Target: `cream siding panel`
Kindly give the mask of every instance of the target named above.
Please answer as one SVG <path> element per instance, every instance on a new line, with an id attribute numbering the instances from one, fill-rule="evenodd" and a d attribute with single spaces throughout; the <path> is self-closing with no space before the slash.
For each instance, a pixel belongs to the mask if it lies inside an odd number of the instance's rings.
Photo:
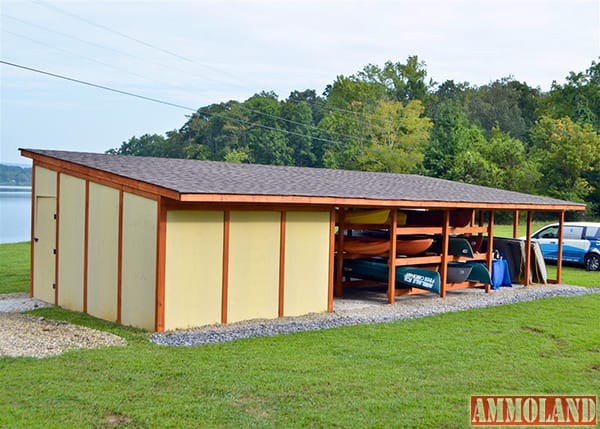
<path id="1" fill-rule="evenodd" d="M 220 211 L 167 211 L 166 240 L 165 315 L 165 329 L 169 330 L 217 323 L 221 322 L 223 261 L 223 239 L 224 213 Z"/>
<path id="2" fill-rule="evenodd" d="M 65 174 L 60 175 L 59 225 L 58 280 L 58 305 L 74 311 L 83 311 L 84 252 L 85 232 L 85 181 Z"/>
<path id="3" fill-rule="evenodd" d="M 88 244 L 88 277 L 87 310 L 92 315 L 106 320 L 117 321 L 117 288 L 118 266 L 118 239 L 119 217 L 119 191 L 96 183 L 90 183 L 89 194 L 89 221 Z"/>
<path id="4" fill-rule="evenodd" d="M 323 312 L 327 310 L 329 269 L 329 240 L 330 216 L 329 212 L 295 212 L 287 211 L 286 216 L 286 224 L 284 294 L 284 316 L 294 316 L 306 314 L 312 312 Z"/>
<path id="5" fill-rule="evenodd" d="M 57 190 L 56 187 L 57 179 L 56 172 L 42 167 L 36 166 L 35 177 L 35 192 L 36 196 L 52 197 L 56 197 Z"/>
<path id="6" fill-rule="evenodd" d="M 280 223 L 281 216 L 280 212 L 261 211 L 231 211 L 230 216 L 230 238 L 228 300 L 228 321 L 232 322 L 257 318 L 276 318 L 278 314 Z"/>
<path id="7" fill-rule="evenodd" d="M 122 268 L 121 307 L 121 324 L 134 326 L 154 331 L 155 325 L 156 267 L 157 209 L 156 201 L 124 192 L 123 198 Z"/>
<path id="8" fill-rule="evenodd" d="M 56 211 L 56 198 L 52 197 L 36 197 L 35 202 L 35 226 L 34 256 L 33 279 L 34 289 L 33 294 L 35 298 L 54 304 L 55 302 L 55 291 L 53 287 L 55 280 L 55 272 L 56 258 L 54 254 L 54 250 L 56 246 L 56 222 L 54 218 Z"/>

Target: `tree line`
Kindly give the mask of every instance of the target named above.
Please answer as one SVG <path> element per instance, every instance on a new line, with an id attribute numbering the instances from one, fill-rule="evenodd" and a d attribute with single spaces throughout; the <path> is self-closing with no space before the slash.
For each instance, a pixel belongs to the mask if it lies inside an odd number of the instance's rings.
<path id="1" fill-rule="evenodd" d="M 586 71 L 568 73 L 564 83 L 553 82 L 550 90 L 545 92 L 508 76 L 482 86 L 448 80 L 440 84 L 428 78 L 425 62 L 411 55 L 404 63 L 387 62 L 381 66 L 370 64 L 353 75 L 337 77 L 320 96 L 315 90 L 293 91 L 282 101 L 274 92 L 261 92 L 242 102 L 232 101 L 204 106 L 198 109 L 179 130 L 168 131 L 165 135 L 149 134 L 133 137 L 108 153 L 142 156 L 170 157 L 261 164 L 285 165 L 417 174 L 588 203 L 588 212 L 600 216 L 600 64 L 594 61 Z"/>

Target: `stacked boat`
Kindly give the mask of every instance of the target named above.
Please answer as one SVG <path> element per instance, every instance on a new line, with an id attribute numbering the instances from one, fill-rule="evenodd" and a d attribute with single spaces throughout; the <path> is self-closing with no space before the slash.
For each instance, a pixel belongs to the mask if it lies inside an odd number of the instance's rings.
<path id="1" fill-rule="evenodd" d="M 388 261 L 391 243 L 389 226 L 392 218 L 390 208 L 379 210 L 357 210 L 344 213 L 342 234 L 346 229 L 352 231 L 352 235 L 344 235 L 343 240 L 338 236 L 336 243 L 336 252 L 342 252 L 343 266 L 343 275 L 348 279 L 358 279 L 384 283 L 388 283 L 389 271 Z M 396 289 L 416 288 L 437 293 L 441 291 L 440 264 L 427 264 L 414 266 L 404 265 L 396 266 Z M 396 258 L 417 258 L 422 256 L 441 255 L 443 248 L 442 236 L 438 234 L 403 235 L 399 234 L 396 238 Z M 466 281 L 487 284 L 491 283 L 490 275 L 485 264 L 481 261 L 475 260 L 467 262 L 451 262 L 447 264 L 447 283 L 462 283 Z M 399 226 L 440 227 L 444 220 L 443 211 L 431 210 L 398 211 L 396 217 Z M 448 255 L 473 259 L 482 242 L 482 236 L 449 236 Z M 464 227 L 470 223 L 473 217 L 473 210 L 452 210 L 449 217 L 450 225 L 456 228 Z"/>

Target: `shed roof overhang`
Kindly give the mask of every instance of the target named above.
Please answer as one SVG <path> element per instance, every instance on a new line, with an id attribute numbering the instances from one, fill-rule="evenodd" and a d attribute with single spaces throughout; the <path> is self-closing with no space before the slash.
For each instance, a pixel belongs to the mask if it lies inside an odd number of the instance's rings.
<path id="1" fill-rule="evenodd" d="M 446 208 L 470 208 L 494 210 L 515 210 L 548 211 L 585 210 L 584 204 L 421 176 L 294 167 L 284 167 L 161 158 L 138 157 L 87 153 L 30 149 L 20 149 L 23 156 L 33 159 L 37 165 L 49 167 L 59 171 L 129 190 L 186 203 L 239 204 L 273 204 L 277 205 L 421 208 L 441 209 Z"/>

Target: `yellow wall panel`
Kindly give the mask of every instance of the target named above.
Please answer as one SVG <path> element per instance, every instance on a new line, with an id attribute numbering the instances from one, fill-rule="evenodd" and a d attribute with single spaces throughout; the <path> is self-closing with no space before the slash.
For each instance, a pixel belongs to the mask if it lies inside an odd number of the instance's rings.
<path id="1" fill-rule="evenodd" d="M 55 302 L 55 289 L 52 287 L 55 282 L 55 272 L 56 258 L 54 252 L 56 245 L 56 223 L 54 216 L 56 213 L 56 198 L 39 196 L 35 198 L 35 222 L 34 227 L 35 231 L 34 252 L 33 283 L 34 287 L 33 294 L 35 298 L 54 304 Z"/>
<path id="2" fill-rule="evenodd" d="M 84 254 L 85 224 L 85 181 L 62 173 L 60 179 L 59 219 L 58 286 L 58 305 L 74 311 L 83 311 Z"/>
<path id="3" fill-rule="evenodd" d="M 56 197 L 56 182 L 57 184 L 56 172 L 42 167 L 36 166 L 35 169 L 35 190 L 36 196 L 52 197 Z"/>
<path id="4" fill-rule="evenodd" d="M 121 307 L 121 322 L 125 325 L 129 325 L 151 330 L 155 329 L 156 253 L 157 223 L 157 205 L 156 201 L 138 196 L 125 192 L 123 196 L 122 268 Z"/>
<path id="5" fill-rule="evenodd" d="M 329 239 L 330 217 L 329 212 L 297 212 L 287 211 L 286 216 L 284 302 L 284 316 L 293 316 L 306 314 L 312 312 L 322 312 L 327 310 L 329 269 Z"/>
<path id="6" fill-rule="evenodd" d="M 257 318 L 274 318 L 278 317 L 280 224 L 281 212 L 259 211 L 231 211 L 230 216 L 230 237 L 228 303 L 228 321 L 232 322 Z"/>
<path id="7" fill-rule="evenodd" d="M 168 330 L 213 324 L 221 322 L 223 255 L 223 233 L 224 213 L 220 211 L 167 211 L 166 240 L 165 317 L 165 329 Z"/>
<path id="8" fill-rule="evenodd" d="M 88 283 L 87 304 L 88 314 L 107 320 L 116 321 L 117 317 L 118 238 L 119 218 L 119 191 L 115 189 L 91 182 L 89 190 L 89 221 L 88 244 Z"/>

